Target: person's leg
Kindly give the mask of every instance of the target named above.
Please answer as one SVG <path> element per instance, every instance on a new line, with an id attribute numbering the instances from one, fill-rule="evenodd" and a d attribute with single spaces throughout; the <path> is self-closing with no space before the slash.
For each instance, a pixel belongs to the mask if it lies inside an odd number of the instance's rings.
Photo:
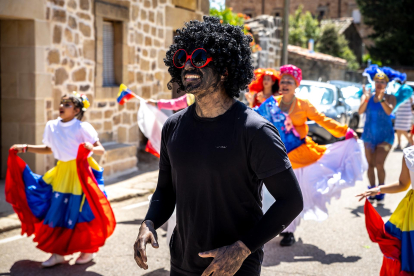
<path id="1" fill-rule="evenodd" d="M 378 178 L 379 184 L 384 184 L 385 182 L 385 177 L 386 175 L 384 166 L 386 158 L 388 155 L 391 148 L 391 145 L 387 143 L 383 143 L 379 145 L 378 145 L 375 152 L 376 152 L 375 157 L 375 164 L 377 171 Z"/>
<path id="2" fill-rule="evenodd" d="M 403 131 L 399 130 L 396 130 L 397 138 L 397 145 L 395 149 L 396 150 L 400 150 L 401 148 L 401 136 Z"/>
<path id="3" fill-rule="evenodd" d="M 408 142 L 407 146 L 408 146 L 412 145 L 410 137 L 407 131 L 404 131 L 402 132 L 404 136 L 407 140 Z"/>
<path id="4" fill-rule="evenodd" d="M 366 143 L 365 145 L 365 155 L 368 163 L 368 167 L 367 174 L 370 184 L 371 187 L 375 187 L 375 149 L 370 149 L 370 148 Z"/>
<path id="5" fill-rule="evenodd" d="M 385 181 L 386 172 L 385 171 L 385 161 L 391 148 L 391 145 L 387 143 L 383 143 L 377 147 L 376 154 L 375 158 L 376 156 L 375 162 L 377 170 L 379 185 L 384 185 Z M 383 200 L 384 198 L 384 194 L 380 194 L 375 196 L 375 198 L 379 201 Z"/>

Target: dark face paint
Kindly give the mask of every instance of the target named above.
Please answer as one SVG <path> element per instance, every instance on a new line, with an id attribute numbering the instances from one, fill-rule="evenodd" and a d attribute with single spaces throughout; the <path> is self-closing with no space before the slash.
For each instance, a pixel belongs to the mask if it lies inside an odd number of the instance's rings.
<path id="1" fill-rule="evenodd" d="M 202 68 L 197 68 L 192 65 L 190 60 L 188 60 L 181 72 L 181 79 L 183 84 L 185 88 L 185 92 L 193 94 L 199 98 L 199 99 L 205 96 L 218 90 L 218 89 L 221 84 L 221 77 L 214 68 L 213 63 L 211 63 L 206 66 Z M 186 53 L 191 53 L 196 48 L 190 48 Z M 191 78 L 191 76 L 195 76 L 198 78 Z"/>

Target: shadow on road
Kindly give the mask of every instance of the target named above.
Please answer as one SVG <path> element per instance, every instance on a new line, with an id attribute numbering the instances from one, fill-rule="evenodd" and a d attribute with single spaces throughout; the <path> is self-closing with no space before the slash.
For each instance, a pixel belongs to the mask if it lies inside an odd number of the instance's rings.
<path id="1" fill-rule="evenodd" d="M 168 271 L 162 268 L 163 269 L 158 269 L 154 271 L 144 274 L 143 276 L 168 276 L 170 275 L 170 271 Z"/>
<path id="2" fill-rule="evenodd" d="M 384 208 L 384 204 L 378 204 L 375 206 L 374 207 L 380 216 L 383 217 L 391 216 L 392 213 L 390 209 L 386 208 Z M 354 214 L 356 218 L 357 217 L 361 217 L 361 215 L 364 215 L 364 205 L 360 206 L 356 207 L 358 208 L 348 208 L 346 209 L 351 210 L 351 214 Z"/>
<path id="3" fill-rule="evenodd" d="M 51 268 L 41 268 L 41 262 L 39 262 L 28 260 L 21 260 L 14 263 L 10 270 L 10 274 L 3 274 L 8 275 L 14 276 L 13 275 L 25 276 L 25 275 L 29 276 L 40 275 L 45 276 L 43 275 L 57 276 L 55 275 L 64 276 L 69 275 L 92 276 L 101 276 L 101 274 L 89 271 L 86 271 L 87 268 L 94 265 L 96 262 L 91 262 L 87 264 L 81 265 L 69 265 L 69 261 Z"/>
<path id="4" fill-rule="evenodd" d="M 141 219 L 134 219 L 136 220 L 124 221 L 117 221 L 117 224 L 135 225 L 138 225 L 142 223 L 144 221 Z"/>
<path id="5" fill-rule="evenodd" d="M 282 262 L 320 262 L 321 264 L 344 263 L 356 262 L 362 258 L 358 256 L 351 256 L 345 257 L 341 254 L 327 254 L 322 250 L 316 246 L 311 244 L 304 244 L 300 238 L 292 247 L 287 247 L 281 248 L 279 244 L 281 238 L 273 239 L 273 240 L 266 244 L 265 249 L 265 253 L 264 257 L 263 266 L 273 266 L 278 265 Z"/>

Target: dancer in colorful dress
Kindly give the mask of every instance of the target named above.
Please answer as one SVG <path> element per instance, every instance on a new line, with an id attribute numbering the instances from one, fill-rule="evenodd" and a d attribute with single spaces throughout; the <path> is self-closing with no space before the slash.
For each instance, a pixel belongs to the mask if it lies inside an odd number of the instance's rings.
<path id="1" fill-rule="evenodd" d="M 369 67 L 364 73 L 370 75 L 375 84 L 375 94 L 371 92 L 370 88 L 364 88 L 363 94 L 361 98 L 361 104 L 359 110 L 360 114 L 366 113 L 366 121 L 361 139 L 364 141 L 365 149 L 365 153 L 368 163 L 368 178 L 371 185 L 367 188 L 372 188 L 376 187 L 375 169 L 376 168 L 379 185 L 384 185 L 386 173 L 385 172 L 384 164 L 394 141 L 394 129 L 392 124 L 391 115 L 397 103 L 396 96 L 385 93 L 388 83 L 394 75 L 388 70 L 388 75 L 377 67 Z M 384 194 L 379 194 L 368 199 L 372 200 L 376 200 L 380 201 L 384 199 Z"/>
<path id="2" fill-rule="evenodd" d="M 294 65 L 286 65 L 281 67 L 280 91 L 283 96 L 271 97 L 255 110 L 276 126 L 285 145 L 288 155 L 302 191 L 304 200 L 304 210 L 284 231 L 280 246 L 290 246 L 295 242 L 294 233 L 302 218 L 321 221 L 329 217 L 326 205 L 333 197 L 339 198 L 343 188 L 353 186 L 357 180 L 362 180 L 363 173 L 366 168 L 366 163 L 363 153 L 362 144 L 357 143 L 357 137 L 354 131 L 317 111 L 315 107 L 307 100 L 300 99 L 295 97 L 295 89 L 299 86 L 302 79 L 302 71 Z M 308 126 L 306 122 L 308 118 L 319 124 L 336 137 L 346 137 L 347 140 L 325 146 L 317 145 L 308 135 Z M 264 211 L 273 201 L 269 193 L 265 190 L 263 203 Z"/>
<path id="3" fill-rule="evenodd" d="M 255 79 L 250 83 L 249 88 L 249 92 L 245 93 L 245 97 L 248 102 L 250 107 L 257 107 L 261 105 L 264 101 L 270 97 L 279 95 L 279 89 L 280 73 L 274 69 L 270 68 L 265 69 L 263 68 L 259 68 L 254 71 Z"/>
<path id="4" fill-rule="evenodd" d="M 388 193 L 398 193 L 406 191 L 411 185 L 411 189 L 407 193 L 391 216 L 388 222 L 384 224 L 381 217 L 377 213 L 370 203 L 366 201 L 365 210 L 367 227 L 371 240 L 378 242 L 384 255 L 382 267 L 380 275 L 414 275 L 414 190 L 414 145 L 403 150 L 404 155 L 402 165 L 399 181 L 392 184 L 385 185 L 372 188 L 358 195 L 360 201 L 364 198 L 374 197 L 381 194 Z"/>
<path id="5" fill-rule="evenodd" d="M 60 118 L 47 122 L 43 138 L 43 145 L 14 145 L 10 150 L 6 180 L 6 199 L 13 207 L 22 223 L 22 234 L 33 235 L 39 249 L 53 254 L 48 260 L 42 263 L 42 267 L 50 267 L 65 261 L 64 256 L 78 252 L 82 254 L 77 258 L 76 264 L 88 263 L 93 259 L 95 254 L 113 232 L 115 227 L 115 219 L 111 208 L 103 190 L 103 170 L 92 157 L 92 153 L 102 155 L 105 151 L 99 140 L 97 133 L 91 124 L 81 121 L 84 113 L 90 104 L 86 96 L 75 92 L 74 94 L 62 97 L 60 107 Z M 27 165 L 15 153 L 26 153 L 53 154 L 58 161 L 56 166 L 41 176 L 33 173 Z"/>

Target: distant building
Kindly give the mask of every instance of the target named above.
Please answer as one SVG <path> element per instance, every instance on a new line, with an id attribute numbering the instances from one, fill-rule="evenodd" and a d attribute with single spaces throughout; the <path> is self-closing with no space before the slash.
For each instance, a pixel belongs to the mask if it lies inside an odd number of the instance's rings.
<path id="1" fill-rule="evenodd" d="M 0 0 L 0 49 L 1 139 L 1 171 L 4 178 L 9 147 L 15 143 L 42 144 L 42 135 L 47 121 L 58 117 L 58 110 L 61 96 L 76 91 L 86 94 L 92 103 L 86 114 L 86 120 L 94 126 L 107 150 L 107 154 L 98 160 L 105 169 L 105 175 L 112 175 L 136 168 L 137 160 L 137 150 L 143 138 L 140 134 L 137 121 L 138 100 L 132 100 L 123 106 L 117 105 L 116 98 L 120 84 L 125 83 L 137 94 L 145 98 L 171 98 L 172 94 L 166 87 L 170 77 L 163 61 L 166 51 L 173 40 L 173 31 L 183 26 L 183 22 L 195 19 L 201 20 L 202 16 L 209 13 L 209 0 L 47 0 Z M 23 158 L 36 173 L 43 173 L 54 165 L 53 155 L 24 154 Z"/>
<path id="2" fill-rule="evenodd" d="M 312 1 L 308 0 L 290 0 L 290 9 L 289 13 L 293 15 L 300 5 L 302 5 L 304 11 L 309 11 L 313 16 L 319 20 L 332 19 L 347 17 L 351 17 L 354 19 L 354 23 L 364 41 L 365 45 L 371 45 L 372 43 L 368 37 L 372 32 L 371 28 L 363 24 L 363 17 L 362 17 L 357 4 L 355 0 L 316 0 Z M 279 17 L 283 17 L 284 5 L 284 0 L 226 0 L 226 6 L 232 7 L 234 12 L 247 14 L 251 17 L 255 17 L 263 14 L 275 16 Z"/>
<path id="3" fill-rule="evenodd" d="M 359 64 L 363 63 L 362 62 L 362 57 L 364 50 L 363 41 L 359 32 L 356 26 L 352 17 L 344 17 L 346 18 L 332 19 L 321 20 L 321 28 L 328 24 L 332 24 L 336 26 L 339 34 L 343 34 L 349 43 L 349 47 L 355 55 Z"/>

